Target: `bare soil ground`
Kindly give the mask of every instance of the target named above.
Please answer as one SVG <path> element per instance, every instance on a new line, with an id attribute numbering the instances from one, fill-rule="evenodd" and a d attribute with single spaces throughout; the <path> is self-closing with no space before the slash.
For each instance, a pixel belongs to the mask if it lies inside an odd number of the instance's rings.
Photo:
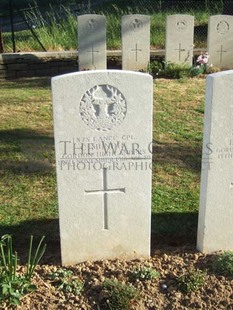
<path id="1" fill-rule="evenodd" d="M 70 293 L 66 293 L 54 287 L 53 282 L 48 278 L 48 274 L 57 270 L 62 266 L 58 265 L 50 265 L 46 264 L 38 266 L 33 281 L 38 287 L 37 291 L 29 294 L 23 297 L 21 306 L 16 307 L 21 310 L 44 309 L 90 309 L 94 310 L 105 309 L 111 309 L 104 306 L 103 302 L 105 297 L 102 285 L 104 280 L 111 278 L 118 279 L 120 282 L 134 285 L 139 291 L 139 298 L 131 303 L 130 309 L 144 310 L 145 309 L 205 309 L 233 309 L 233 278 L 220 276 L 214 273 L 212 266 L 215 255 L 205 255 L 196 251 L 195 247 L 185 246 L 183 248 L 169 247 L 153 249 L 153 254 L 149 260 L 140 259 L 132 261 L 117 260 L 113 261 L 106 260 L 102 261 L 81 263 L 76 265 L 70 266 L 66 269 L 72 270 L 76 277 L 84 282 L 84 288 L 82 293 L 77 295 Z M 176 278 L 194 269 L 199 269 L 207 272 L 203 286 L 196 291 L 185 293 L 181 292 Z M 129 271 L 135 267 L 149 267 L 159 271 L 159 277 L 154 280 L 138 281 L 131 281 L 129 275 Z M 1 309 L 15 309 L 12 307 L 2 306 Z"/>

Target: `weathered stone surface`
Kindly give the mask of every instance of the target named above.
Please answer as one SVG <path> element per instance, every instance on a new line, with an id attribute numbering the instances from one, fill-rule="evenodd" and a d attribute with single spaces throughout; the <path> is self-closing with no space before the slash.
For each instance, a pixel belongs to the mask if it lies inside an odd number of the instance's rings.
<path id="1" fill-rule="evenodd" d="M 208 42 L 209 64 L 222 68 L 231 69 L 233 68 L 233 16 L 227 15 L 217 15 L 209 17 L 208 30 Z"/>
<path id="2" fill-rule="evenodd" d="M 4 71 L 0 75 L 1 78 L 16 78 L 25 77 L 48 76 L 52 76 L 56 75 L 60 73 L 66 73 L 71 72 L 78 71 L 77 52 L 37 52 L 35 53 L 12 53 L 0 54 L 0 71 Z"/>
<path id="3" fill-rule="evenodd" d="M 25 63 L 19 63 L 9 64 L 7 65 L 7 69 L 10 71 L 14 70 L 15 71 L 20 71 L 18 70 L 24 71 L 28 69 L 28 65 L 25 61 Z"/>
<path id="4" fill-rule="evenodd" d="M 222 250 L 233 250 L 233 209 L 232 205 L 233 197 L 233 109 L 232 101 L 233 95 L 233 70 L 223 72 L 214 74 L 207 76 L 205 116 L 202 162 L 201 185 L 200 203 L 197 246 L 200 251 L 207 253 Z"/>
<path id="5" fill-rule="evenodd" d="M 166 23 L 166 39 L 165 56 L 165 60 L 168 64 L 168 62 L 182 64 L 192 65 L 193 57 L 193 48 L 194 26 L 194 17 L 190 15 L 184 15 L 179 14 L 167 16 Z"/>
<path id="6" fill-rule="evenodd" d="M 58 73 L 58 67 L 57 69 L 55 68 L 51 69 L 50 68 L 46 69 L 43 69 L 35 70 L 35 75 L 38 76 L 42 76 L 57 75 Z"/>
<path id="7" fill-rule="evenodd" d="M 146 15 L 139 15 L 134 14 L 132 15 L 126 15 L 122 17 L 122 26 L 121 30 L 122 38 L 122 69 L 124 70 L 147 71 L 148 65 L 150 58 L 150 17 Z"/>
<path id="8" fill-rule="evenodd" d="M 6 70 L 7 69 L 6 65 L 2 64 L 0 64 L 0 70 Z"/>
<path id="9" fill-rule="evenodd" d="M 90 14 L 78 16 L 78 44 L 79 66 L 79 70 L 87 70 L 102 69 L 106 69 L 106 17 L 102 15 Z"/>
<path id="10" fill-rule="evenodd" d="M 62 260 L 63 265 L 71 264 L 87 260 L 146 257 L 150 255 L 151 192 L 151 157 L 152 125 L 152 77 L 147 74 L 124 71 L 108 70 L 96 70 L 76 73 L 56 77 L 52 79 L 52 83 L 57 171 Z"/>

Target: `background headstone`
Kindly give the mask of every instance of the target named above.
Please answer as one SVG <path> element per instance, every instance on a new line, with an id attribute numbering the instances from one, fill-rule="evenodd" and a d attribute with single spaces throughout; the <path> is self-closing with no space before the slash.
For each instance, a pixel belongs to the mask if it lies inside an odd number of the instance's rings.
<path id="1" fill-rule="evenodd" d="M 166 31 L 165 62 L 175 63 L 180 64 L 186 64 L 192 66 L 193 58 L 193 49 L 194 27 L 194 17 L 190 15 L 181 15 L 173 15 L 167 16 L 166 21 Z"/>
<path id="2" fill-rule="evenodd" d="M 202 161 L 201 186 L 197 247 L 200 251 L 207 253 L 222 250 L 233 250 L 233 86 L 233 70 L 223 72 L 210 75 L 207 77 L 206 96 L 203 148 Z"/>
<path id="3" fill-rule="evenodd" d="M 233 16 L 227 15 L 216 15 L 209 18 L 208 29 L 208 42 L 209 64 L 211 64 L 218 67 L 228 69 L 226 68 L 233 69 Z"/>
<path id="4" fill-rule="evenodd" d="M 133 70 L 138 71 L 140 70 L 147 71 L 150 58 L 150 17 L 146 15 L 138 15 L 126 15 L 122 17 L 121 36 L 122 34 L 122 70 Z"/>
<path id="5" fill-rule="evenodd" d="M 141 73 L 111 70 L 100 71 L 96 70 L 64 75 L 53 78 L 52 83 L 54 114 L 55 144 L 56 154 L 60 228 L 62 259 L 62 264 L 66 265 L 88 260 L 94 260 L 124 258 L 148 257 L 150 253 L 151 193 L 151 159 L 152 123 L 152 90 L 153 84 L 151 75 Z"/>
<path id="6" fill-rule="evenodd" d="M 88 14 L 84 15 L 78 16 L 78 48 L 79 70 L 83 70 L 106 69 L 106 17 L 102 15 Z"/>

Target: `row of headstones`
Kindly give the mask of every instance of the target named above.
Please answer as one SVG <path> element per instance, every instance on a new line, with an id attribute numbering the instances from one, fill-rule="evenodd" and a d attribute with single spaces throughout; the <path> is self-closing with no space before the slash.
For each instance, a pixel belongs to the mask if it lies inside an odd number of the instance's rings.
<path id="1" fill-rule="evenodd" d="M 146 72 L 150 57 L 150 17 L 145 15 L 127 15 L 122 17 L 122 69 L 127 70 L 134 70 L 138 71 L 143 70 Z M 102 15 L 97 15 L 91 14 L 89 15 L 83 15 L 78 17 L 78 40 L 79 70 L 106 69 L 107 64 L 106 61 L 106 17 Z"/>
<path id="2" fill-rule="evenodd" d="M 150 58 L 150 17 L 146 15 L 127 15 L 122 17 L 122 25 L 121 29 L 122 41 L 122 70 L 146 71 Z M 79 62 L 79 70 L 106 69 L 106 16 L 90 14 L 91 15 L 83 15 L 78 17 L 78 40 Z M 170 62 L 175 63 L 192 65 L 193 61 L 194 25 L 194 17 L 190 15 L 169 15 L 166 20 L 166 37 L 165 60 L 166 63 Z M 233 16 L 223 15 L 217 15 L 209 17 L 208 34 L 208 43 L 209 63 L 220 68 L 233 68 Z"/>
<path id="3" fill-rule="evenodd" d="M 153 80 L 149 74 L 119 70 L 96 70 L 69 74 L 52 78 L 52 84 L 54 115 L 54 123 L 59 210 L 61 248 L 63 265 L 73 264 L 81 261 L 123 258 L 131 259 L 150 256 L 151 212 L 152 128 Z M 202 165 L 201 192 L 198 233 L 198 249 L 207 253 L 220 250 L 233 250 L 233 107 L 232 103 L 233 93 L 233 70 L 207 76 L 207 83 L 204 135 Z"/>

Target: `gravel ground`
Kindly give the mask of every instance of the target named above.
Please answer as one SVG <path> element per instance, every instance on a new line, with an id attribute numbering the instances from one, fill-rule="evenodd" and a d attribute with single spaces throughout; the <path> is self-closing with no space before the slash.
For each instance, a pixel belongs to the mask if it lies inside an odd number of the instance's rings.
<path id="1" fill-rule="evenodd" d="M 77 295 L 59 290 L 54 286 L 54 282 L 48 278 L 48 274 L 56 271 L 62 267 L 58 265 L 42 265 L 37 267 L 35 275 L 33 279 L 38 288 L 36 292 L 31 293 L 23 297 L 21 306 L 16 309 L 28 310 L 37 309 L 91 309 L 96 310 L 109 308 L 104 306 L 103 302 L 106 298 L 102 285 L 103 281 L 108 278 L 114 278 L 123 283 L 131 284 L 136 287 L 139 293 L 139 297 L 131 303 L 130 309 L 193 309 L 233 309 L 233 278 L 220 276 L 213 272 L 212 265 L 215 256 L 202 254 L 193 249 L 188 248 L 174 249 L 156 249 L 150 259 L 146 260 L 123 261 L 125 260 L 87 262 L 72 266 L 66 268 L 73 271 L 73 275 L 84 282 L 83 292 Z M 188 293 L 183 293 L 179 288 L 176 278 L 194 269 L 206 270 L 205 280 L 203 286 L 196 291 Z M 129 271 L 137 267 L 149 267 L 154 269 L 160 273 L 156 279 L 143 281 L 140 280 L 132 281 L 129 276 Z M 14 308 L 4 306 L 0 309 L 12 309 Z"/>

